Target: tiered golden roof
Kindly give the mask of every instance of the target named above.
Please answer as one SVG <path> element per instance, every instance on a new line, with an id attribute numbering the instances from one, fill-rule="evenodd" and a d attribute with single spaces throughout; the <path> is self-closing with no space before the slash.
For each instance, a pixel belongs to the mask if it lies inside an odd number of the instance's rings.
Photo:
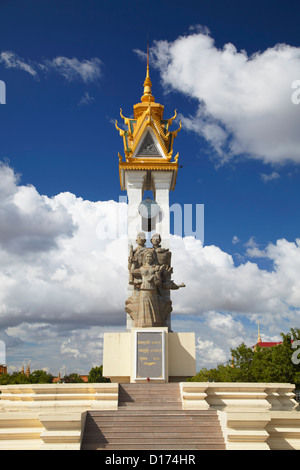
<path id="1" fill-rule="evenodd" d="M 119 166 L 121 189 L 124 189 L 122 174 L 126 170 L 160 170 L 173 171 L 175 174 L 173 188 L 174 190 L 178 166 L 178 152 L 172 162 L 174 139 L 181 128 L 181 122 L 178 130 L 170 131 L 170 127 L 177 114 L 176 109 L 173 117 L 168 119 L 163 119 L 164 106 L 155 102 L 155 98 L 152 94 L 152 85 L 149 72 L 149 53 L 147 53 L 147 68 L 146 77 L 144 83 L 144 92 L 141 98 L 141 102 L 133 105 L 133 118 L 124 117 L 121 108 L 120 115 L 123 120 L 126 129 L 121 129 L 116 121 L 116 127 L 123 139 L 125 159 L 119 154 Z"/>

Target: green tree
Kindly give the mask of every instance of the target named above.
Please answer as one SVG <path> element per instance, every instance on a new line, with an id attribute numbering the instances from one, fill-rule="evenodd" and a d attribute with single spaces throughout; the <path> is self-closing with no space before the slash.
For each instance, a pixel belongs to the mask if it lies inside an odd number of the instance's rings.
<path id="1" fill-rule="evenodd" d="M 293 328 L 288 334 L 281 333 L 282 339 L 282 343 L 272 347 L 264 348 L 257 346 L 255 351 L 247 346 L 243 343 L 235 349 L 231 349 L 232 360 L 224 365 L 220 364 L 216 368 L 208 370 L 204 368 L 198 372 L 196 376 L 187 380 L 192 381 L 238 382 L 264 382 L 291 383 L 296 385 L 296 388 L 300 388 L 300 360 L 298 358 L 297 348 L 300 356 L 300 329 Z"/>
<path id="2" fill-rule="evenodd" d="M 187 379 L 187 381 L 196 382 L 232 382 L 233 380 L 232 373 L 232 369 L 230 365 L 228 364 L 225 365 L 221 364 L 216 367 L 217 368 L 212 369 L 208 369 L 204 368 L 198 372 L 199 373 L 195 376 Z"/>
<path id="3" fill-rule="evenodd" d="M 18 372 L 13 372 L 10 376 L 10 384 L 29 384 L 30 382 L 29 377 L 27 377 L 24 373 Z"/>
<path id="4" fill-rule="evenodd" d="M 1 374 L 0 377 L 0 385 L 6 385 L 10 384 L 10 374 L 6 373 L 7 374 Z"/>
<path id="5" fill-rule="evenodd" d="M 29 379 L 30 383 L 34 384 L 37 383 L 52 383 L 53 379 L 53 376 L 42 370 L 35 370 L 29 375 Z"/>
<path id="6" fill-rule="evenodd" d="M 88 382 L 91 383 L 99 383 L 110 382 L 109 378 L 103 377 L 103 367 L 102 365 L 98 367 L 97 366 L 92 368 L 89 373 L 88 378 Z"/>
<path id="7" fill-rule="evenodd" d="M 232 381 L 237 382 L 253 382 L 254 380 L 252 369 L 253 359 L 255 354 L 252 348 L 248 347 L 243 343 L 235 349 L 231 349 L 232 360 L 231 369 L 231 373 Z"/>
<path id="8" fill-rule="evenodd" d="M 276 382 L 295 383 L 298 388 L 300 384 L 299 378 L 300 372 L 300 365 L 295 362 L 293 355 L 295 351 L 293 347 L 294 341 L 299 341 L 299 330 L 291 329 L 291 333 L 285 334 L 281 333 L 282 339 L 282 343 L 269 348 L 262 348 L 258 346 L 253 358 L 252 371 L 254 380 L 258 382 Z"/>
<path id="9" fill-rule="evenodd" d="M 70 375 L 66 376 L 65 375 L 64 382 L 67 383 L 83 383 L 84 381 L 80 376 L 79 374 L 75 373 L 71 373 Z"/>

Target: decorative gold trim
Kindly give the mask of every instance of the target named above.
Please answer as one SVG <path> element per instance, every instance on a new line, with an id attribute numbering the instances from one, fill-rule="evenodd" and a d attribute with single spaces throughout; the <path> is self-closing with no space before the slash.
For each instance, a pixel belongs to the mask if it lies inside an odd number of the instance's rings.
<path id="1" fill-rule="evenodd" d="M 120 108 L 120 116 L 124 121 L 125 125 L 127 125 L 128 127 L 130 119 L 123 116 L 122 112 L 122 108 Z"/>
<path id="2" fill-rule="evenodd" d="M 178 163 L 172 162 L 168 163 L 152 162 L 128 162 L 120 161 L 119 164 L 119 168 L 131 170 L 167 170 L 171 171 L 178 170 Z"/>
<path id="3" fill-rule="evenodd" d="M 125 132 L 124 130 L 118 127 L 118 122 L 119 121 L 115 120 L 115 126 L 119 133 L 121 137 L 123 137 Z"/>
<path id="4" fill-rule="evenodd" d="M 177 114 L 177 109 L 175 109 L 174 114 L 174 116 L 172 118 L 168 119 L 168 122 L 169 126 L 170 126 L 175 118 L 176 118 Z"/>
<path id="5" fill-rule="evenodd" d="M 138 132 L 137 132 L 135 141 L 132 146 L 131 150 L 133 154 L 137 148 L 140 141 L 145 132 L 147 127 L 151 127 L 161 147 L 166 158 L 171 157 L 168 154 L 165 143 L 161 137 L 157 129 L 156 130 L 155 122 L 152 117 L 153 116 L 149 116 L 147 120 L 147 117 L 142 123 L 139 128 Z"/>

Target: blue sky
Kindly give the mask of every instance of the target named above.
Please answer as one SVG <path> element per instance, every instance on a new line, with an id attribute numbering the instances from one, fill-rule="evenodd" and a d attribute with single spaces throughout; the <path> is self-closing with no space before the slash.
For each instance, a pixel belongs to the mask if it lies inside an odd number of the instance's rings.
<path id="1" fill-rule="evenodd" d="M 107 284 L 101 296 L 96 288 L 103 275 L 98 278 L 84 262 L 83 255 L 96 256 L 105 272 L 112 261 L 111 246 L 98 244 L 87 230 L 108 216 L 110 201 L 119 202 L 118 152 L 122 153 L 122 142 L 114 124 L 121 107 L 125 116 L 132 115 L 132 106 L 140 100 L 145 73 L 144 53 L 149 39 L 152 88 L 156 101 L 165 105 L 165 117 L 171 117 L 176 108 L 183 127 L 175 141 L 174 150 L 179 153 L 180 168 L 175 192 L 171 194 L 171 203 L 205 204 L 205 250 L 195 245 L 191 261 L 196 263 L 204 290 L 210 294 L 194 299 L 193 283 L 198 270 L 177 272 L 188 278 L 178 279 L 188 283 L 191 275 L 188 306 L 184 302 L 184 292 L 176 293 L 174 300 L 174 329 L 190 328 L 197 333 L 198 367 L 213 365 L 228 358 L 230 348 L 244 341 L 250 344 L 256 340 L 258 317 L 262 325 L 261 332 L 268 340 L 298 324 L 299 247 L 295 241 L 299 236 L 300 156 L 299 107 L 291 101 L 293 81 L 300 80 L 299 2 L 295 1 L 254 1 L 246 5 L 240 2 L 202 1 L 74 1 L 2 0 L 0 4 L 0 79 L 6 83 L 6 104 L 0 106 L 1 133 L 0 158 L 2 162 L 2 205 L 0 234 L 3 283 L 0 288 L 2 337 L 7 345 L 8 365 L 17 368 L 29 360 L 34 368 L 47 367 L 55 374 L 63 366 L 68 371 L 88 372 L 97 347 L 105 329 L 123 327 L 123 297 L 107 305 L 106 292 L 112 292 Z M 62 282 L 56 302 L 54 286 L 47 283 L 47 274 L 53 282 Z M 72 265 L 71 250 L 82 256 L 82 263 Z M 75 290 L 83 295 L 76 298 L 75 317 L 70 305 Z M 88 286 L 81 284 L 80 274 L 93 280 Z M 81 353 L 89 340 L 91 355 Z M 223 340 L 218 325 L 229 333 Z M 59 357 L 54 358 L 54 350 L 60 350 Z M 66 271 L 72 286 L 67 283 Z M 111 312 L 110 321 L 105 312 Z"/>

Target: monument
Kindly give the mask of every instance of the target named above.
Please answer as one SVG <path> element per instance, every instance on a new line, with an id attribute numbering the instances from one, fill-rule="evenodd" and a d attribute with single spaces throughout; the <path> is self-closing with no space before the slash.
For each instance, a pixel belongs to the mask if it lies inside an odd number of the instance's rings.
<path id="1" fill-rule="evenodd" d="M 129 283 L 134 286 L 134 291 L 127 300 L 125 309 L 132 319 L 134 327 L 165 327 L 169 326 L 170 314 L 172 310 L 172 303 L 170 299 L 170 290 L 176 289 L 186 286 L 182 283 L 178 286 L 171 278 L 173 270 L 170 264 L 171 258 L 171 252 L 167 249 L 161 248 L 161 238 L 159 234 L 154 234 L 151 239 L 153 246 L 152 248 L 145 248 L 146 239 L 144 233 L 140 232 L 137 239 L 138 247 L 134 250 L 131 246 L 129 260 Z"/>
<path id="2" fill-rule="evenodd" d="M 108 333 L 104 334 L 103 374 L 114 382 L 137 382 L 153 380 L 163 382 L 182 380 L 189 376 L 195 375 L 195 333 L 174 333 L 171 328 L 171 316 L 172 308 L 171 291 L 185 287 L 184 283 L 177 284 L 173 279 L 172 256 L 169 246 L 170 236 L 169 193 L 175 189 L 178 170 L 178 153 L 173 159 L 173 144 L 181 125 L 177 130 L 171 131 L 171 126 L 177 115 L 176 110 L 172 118 L 163 119 L 164 106 L 156 102 L 152 92 L 152 85 L 149 72 L 149 56 L 147 52 L 147 68 L 143 94 L 140 102 L 133 106 L 133 118 L 125 118 L 121 109 L 120 114 L 123 121 L 124 129 L 119 127 L 116 120 L 116 128 L 123 139 L 125 159 L 119 154 L 119 173 L 121 190 L 127 191 L 128 203 L 128 295 L 125 303 L 126 321 L 126 332 L 118 333 Z M 147 192 L 153 195 L 145 197 Z"/>

